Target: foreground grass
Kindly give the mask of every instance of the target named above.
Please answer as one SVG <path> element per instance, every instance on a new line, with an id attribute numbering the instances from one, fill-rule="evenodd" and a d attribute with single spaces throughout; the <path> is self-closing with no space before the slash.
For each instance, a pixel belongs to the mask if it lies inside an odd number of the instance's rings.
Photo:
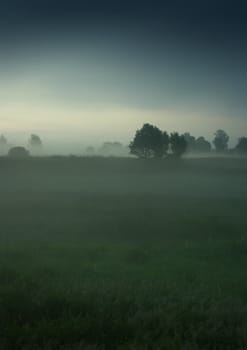
<path id="1" fill-rule="evenodd" d="M 0 348 L 4 350 L 13 349 L 134 349 L 247 349 L 247 284 L 245 267 L 247 262 L 246 201 L 246 162 L 238 160 L 196 160 L 179 163 L 144 163 L 131 160 L 81 160 L 73 159 L 33 160 L 26 162 L 11 161 L 3 159 L 0 163 L 1 210 L 0 281 Z"/>

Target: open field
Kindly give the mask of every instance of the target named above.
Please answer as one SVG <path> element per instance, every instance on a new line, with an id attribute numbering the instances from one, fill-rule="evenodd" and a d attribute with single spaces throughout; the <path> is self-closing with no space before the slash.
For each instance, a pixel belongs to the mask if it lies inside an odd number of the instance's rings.
<path id="1" fill-rule="evenodd" d="M 148 350 L 247 349 L 247 280 L 246 276 L 247 256 L 247 159 L 194 159 L 154 161 L 145 161 L 133 159 L 69 158 L 59 157 L 21 160 L 0 158 L 0 350 L 51 350 L 55 349 L 116 350 Z"/>

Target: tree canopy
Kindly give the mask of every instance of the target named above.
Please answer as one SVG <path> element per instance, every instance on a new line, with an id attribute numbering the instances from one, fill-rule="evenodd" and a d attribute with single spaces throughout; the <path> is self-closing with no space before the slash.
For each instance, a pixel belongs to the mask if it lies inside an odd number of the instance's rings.
<path id="1" fill-rule="evenodd" d="M 216 151 L 221 152 L 223 152 L 227 150 L 228 148 L 229 137 L 227 133 L 224 130 L 220 129 L 216 131 L 215 136 L 213 142 L 213 143 L 215 147 Z"/>
<path id="2" fill-rule="evenodd" d="M 185 138 L 183 135 L 179 135 L 179 133 L 175 132 L 170 135 L 170 139 L 171 149 L 173 153 L 173 155 L 177 157 L 181 157 L 184 152 L 185 154 L 185 152 L 187 148 L 187 143 Z"/>
<path id="3" fill-rule="evenodd" d="M 186 141 L 187 145 L 187 147 L 186 152 L 190 153 L 195 151 L 196 149 L 196 138 L 193 136 L 188 132 L 184 133 L 183 135 Z"/>
<path id="4" fill-rule="evenodd" d="M 141 129 L 137 130 L 133 141 L 129 144 L 130 153 L 137 156 L 141 158 L 161 158 L 167 155 L 169 147 L 170 146 L 172 152 L 174 157 L 179 157 L 185 152 L 187 147 L 187 143 L 185 137 L 175 132 L 170 135 L 165 131 L 161 131 L 159 128 L 150 124 L 144 124 Z"/>
<path id="5" fill-rule="evenodd" d="M 29 141 L 29 145 L 32 147 L 40 147 L 38 148 L 42 147 L 42 143 L 41 138 L 37 135 L 35 134 L 31 134 Z"/>
<path id="6" fill-rule="evenodd" d="M 210 142 L 206 140 L 203 136 L 200 136 L 200 137 L 196 139 L 195 144 L 195 148 L 196 152 L 203 152 L 201 153 L 206 152 L 204 153 L 210 152 L 212 147 L 211 146 Z"/>
<path id="7" fill-rule="evenodd" d="M 147 123 L 146 122 L 141 129 L 137 130 L 133 141 L 129 144 L 130 153 L 137 156 L 141 158 L 161 158 L 167 152 L 169 143 L 169 137 L 167 133 L 162 131 L 157 127 Z"/>
<path id="8" fill-rule="evenodd" d="M 18 147 L 13 147 L 9 150 L 8 155 L 9 157 L 14 158 L 26 158 L 30 156 L 29 151 L 25 149 L 25 148 L 21 146 L 16 146 Z"/>

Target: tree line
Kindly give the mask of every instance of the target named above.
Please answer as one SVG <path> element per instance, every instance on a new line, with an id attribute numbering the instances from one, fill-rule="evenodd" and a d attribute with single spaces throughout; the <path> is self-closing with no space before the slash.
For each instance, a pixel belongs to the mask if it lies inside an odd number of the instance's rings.
<path id="1" fill-rule="evenodd" d="M 147 123 L 142 126 L 142 128 L 136 131 L 134 138 L 129 145 L 130 153 L 140 158 L 161 158 L 171 156 L 179 158 L 186 153 L 210 153 L 212 150 L 212 144 L 202 136 L 197 138 L 188 133 L 180 134 L 176 132 L 169 134 L 165 131 L 160 130 L 157 126 Z M 247 154 L 247 137 L 243 137 L 239 138 L 238 143 L 235 148 L 236 149 L 229 150 L 229 135 L 223 130 L 219 128 L 214 135 L 213 144 L 217 153 L 235 152 L 241 154 Z"/>
<path id="2" fill-rule="evenodd" d="M 125 156 L 129 153 L 140 158 L 160 158 L 169 157 L 180 158 L 183 154 L 202 153 L 207 154 L 213 151 L 222 154 L 234 153 L 237 154 L 247 155 L 247 137 L 240 137 L 237 144 L 234 149 L 229 149 L 229 143 L 230 137 L 224 130 L 220 129 L 215 132 L 214 137 L 212 144 L 202 136 L 198 137 L 193 136 L 188 132 L 181 134 L 177 132 L 170 133 L 160 130 L 157 126 L 147 123 L 145 123 L 142 127 L 136 131 L 133 139 L 128 146 L 124 146 L 119 142 L 105 142 L 98 151 L 99 155 L 108 156 Z M 4 135 L 0 135 L 0 154 L 7 154 L 6 150 L 9 149 L 7 155 L 19 157 L 29 156 L 29 150 L 31 150 L 33 154 L 41 154 L 43 144 L 41 138 L 35 134 L 31 134 L 28 143 L 27 148 L 19 146 L 15 147 L 11 146 Z M 94 147 L 87 147 L 85 155 L 90 156 L 96 155 Z"/>

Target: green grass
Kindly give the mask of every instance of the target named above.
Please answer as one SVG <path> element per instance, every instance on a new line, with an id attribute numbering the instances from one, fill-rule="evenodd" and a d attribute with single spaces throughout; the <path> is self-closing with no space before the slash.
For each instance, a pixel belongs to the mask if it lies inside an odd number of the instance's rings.
<path id="1" fill-rule="evenodd" d="M 243 159 L 199 159 L 175 161 L 141 161 L 133 159 L 83 159 L 58 157 L 49 159 L 12 160 L 0 158 L 0 350 L 67 349 L 103 350 L 224 349 L 247 349 L 247 221 L 246 217 L 247 197 L 247 161 Z"/>

